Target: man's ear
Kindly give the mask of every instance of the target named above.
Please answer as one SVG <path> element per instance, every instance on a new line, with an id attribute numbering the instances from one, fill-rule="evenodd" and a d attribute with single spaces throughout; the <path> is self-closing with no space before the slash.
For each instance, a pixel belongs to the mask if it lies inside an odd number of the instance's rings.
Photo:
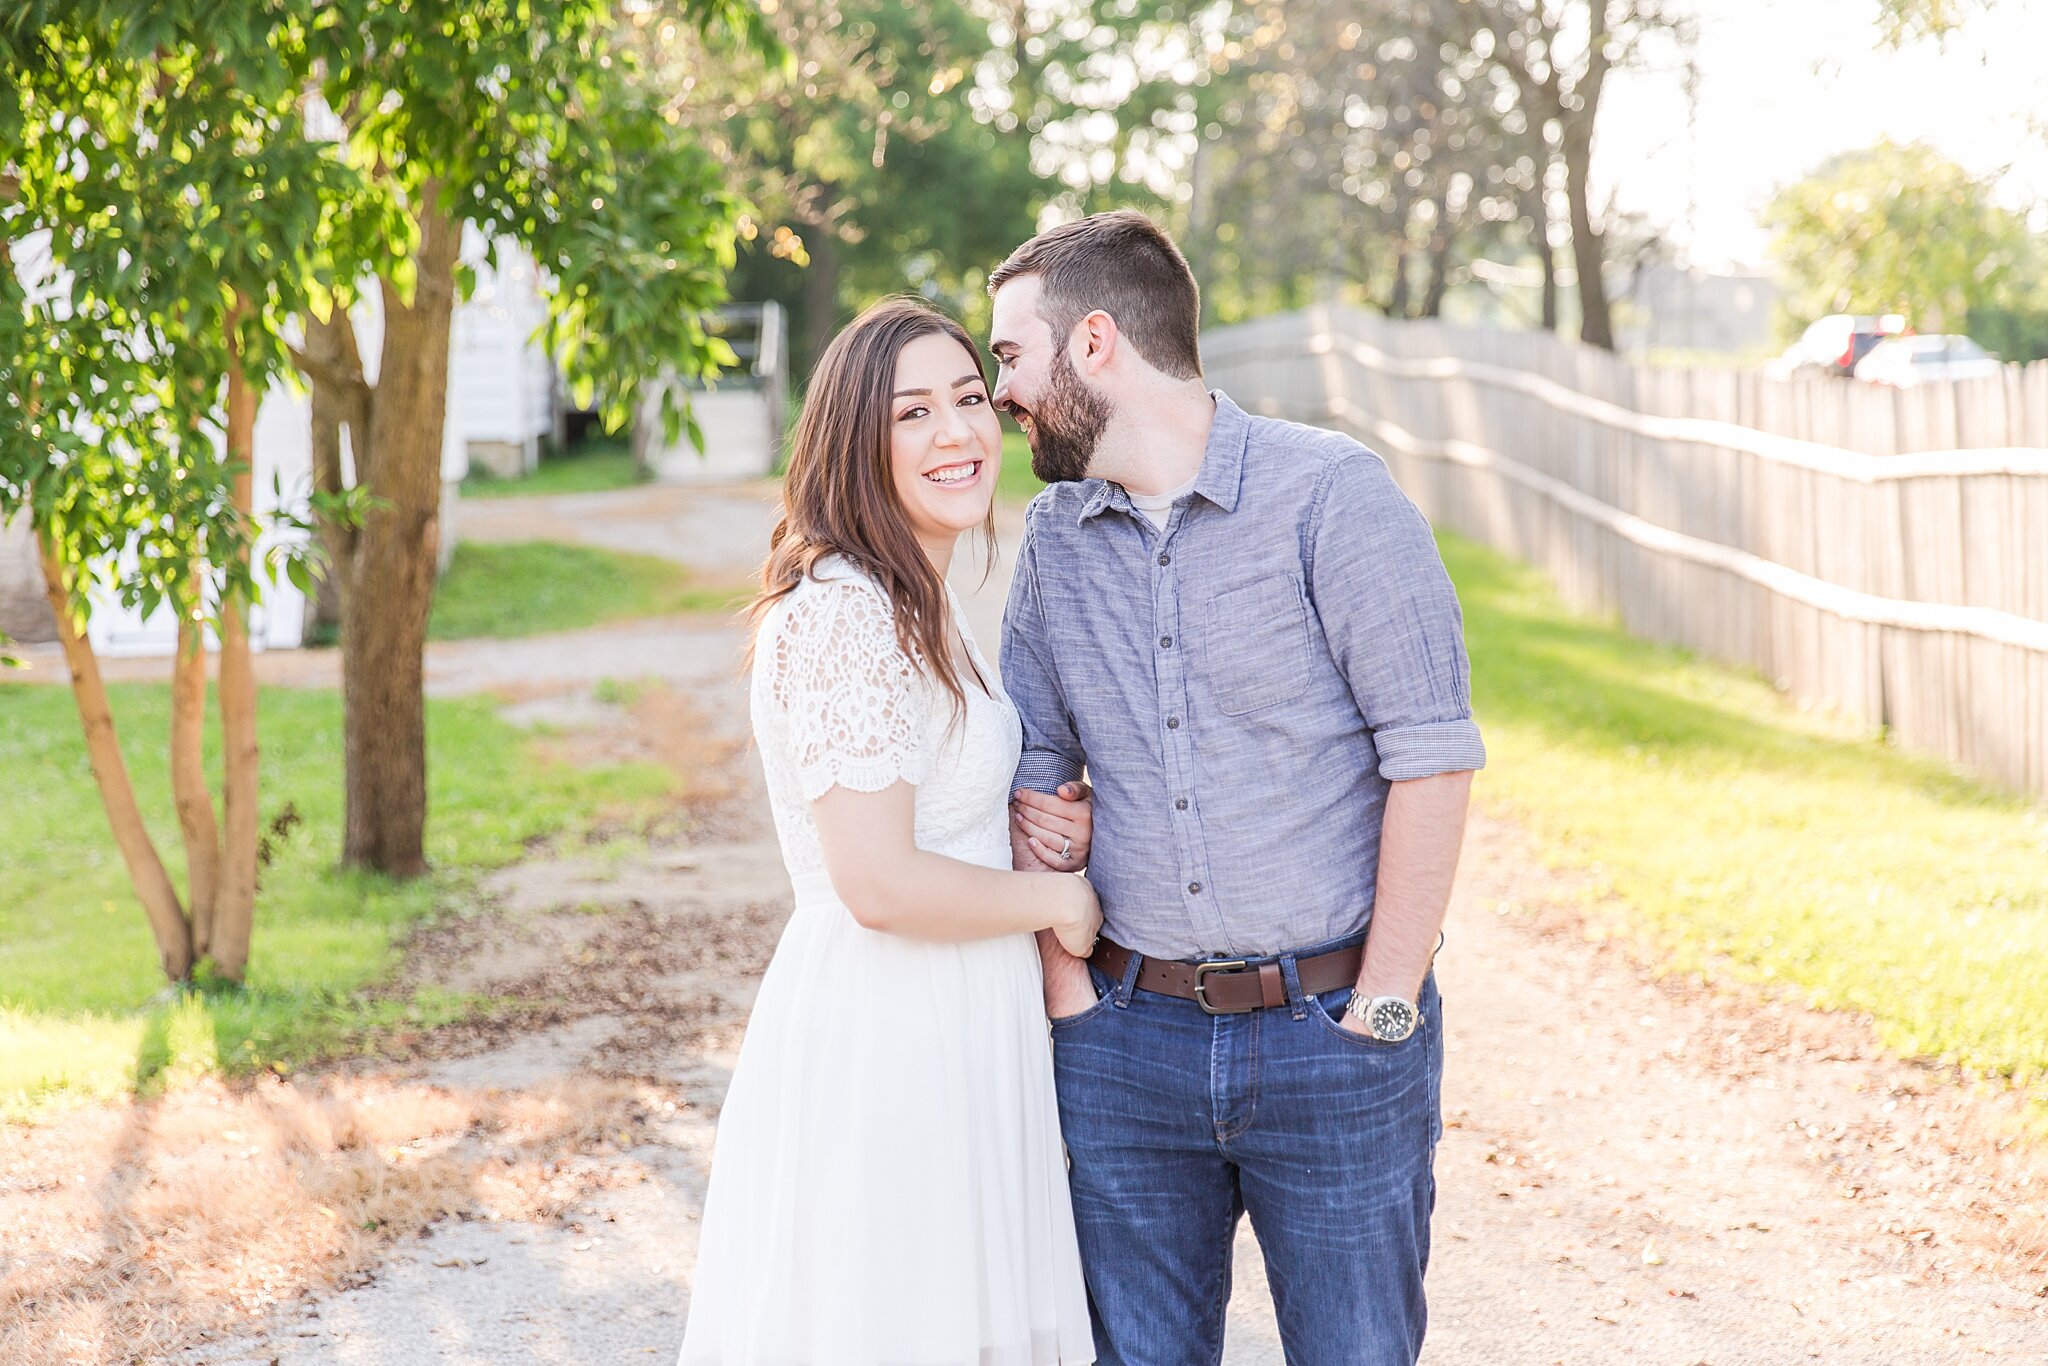
<path id="1" fill-rule="evenodd" d="M 1081 345 L 1081 368 L 1092 374 L 1097 373 L 1113 359 L 1120 344 L 1120 332 L 1114 317 L 1105 311 L 1097 309 L 1089 313 L 1078 323 L 1075 340 Z"/>

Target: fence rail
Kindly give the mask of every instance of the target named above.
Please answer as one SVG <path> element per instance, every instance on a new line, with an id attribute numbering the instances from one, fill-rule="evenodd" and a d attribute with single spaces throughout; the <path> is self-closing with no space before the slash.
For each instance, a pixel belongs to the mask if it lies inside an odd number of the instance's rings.
<path id="1" fill-rule="evenodd" d="M 1793 695 L 1890 727 L 1901 743 L 1945 756 L 2025 791 L 2048 795 L 2048 364 L 2009 368 L 2002 378 L 1896 392 L 1837 382 L 1649 370 L 1539 334 L 1484 332 L 1323 307 L 1216 330 L 1203 338 L 1210 380 L 1269 414 L 1347 428 L 1378 450 L 1432 520 L 1542 566 L 1572 601 L 1618 613 L 1633 632 L 1757 667 Z M 1977 445 L 1939 451 L 1922 443 L 1936 433 Z"/>

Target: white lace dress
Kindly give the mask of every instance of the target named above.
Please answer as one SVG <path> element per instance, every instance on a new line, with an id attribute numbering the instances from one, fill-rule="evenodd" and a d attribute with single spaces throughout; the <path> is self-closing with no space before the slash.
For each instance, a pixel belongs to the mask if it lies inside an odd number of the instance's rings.
<path id="1" fill-rule="evenodd" d="M 1007 698 L 968 686 L 965 718 L 953 726 L 949 696 L 927 683 L 898 648 L 888 596 L 847 562 L 832 560 L 772 609 L 761 624 L 752 683 L 753 722 L 782 850 L 795 889 L 795 909 L 762 983 L 720 1120 L 681 1362 L 686 1366 L 1067 1366 L 1094 1360 L 1065 1172 L 1036 948 L 1029 934 L 939 945 L 863 929 L 838 899 L 827 874 L 809 804 L 836 784 L 864 792 L 912 782 L 918 847 L 996 869 L 1010 867 L 1006 802 L 1020 747 L 1019 721 Z M 953 602 L 953 612 L 981 676 L 993 680 Z"/>

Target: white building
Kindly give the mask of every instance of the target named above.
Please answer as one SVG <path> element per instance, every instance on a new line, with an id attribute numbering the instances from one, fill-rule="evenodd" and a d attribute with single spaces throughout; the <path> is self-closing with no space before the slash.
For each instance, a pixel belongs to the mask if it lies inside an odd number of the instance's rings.
<path id="1" fill-rule="evenodd" d="M 525 251 L 509 241 L 501 245 L 502 272 L 492 269 L 482 235 L 466 229 L 463 259 L 478 270 L 473 297 L 457 306 L 451 329 L 447 416 L 443 435 L 440 552 L 444 570 L 454 549 L 454 502 L 473 461 L 503 476 L 530 472 L 538 463 L 541 439 L 556 433 L 560 406 L 554 366 L 535 338 L 546 307 L 539 290 L 539 272 Z M 281 487 L 288 503 L 302 504 L 311 487 L 311 413 L 308 395 L 280 382 L 263 398 L 256 420 L 253 489 L 259 515 L 276 511 L 274 488 Z M 22 641 L 54 639 L 55 627 L 40 593 L 41 579 L 31 536 L 23 525 L 0 524 L 0 630 Z M 175 623 L 164 610 L 146 618 L 103 593 L 96 595 L 87 633 L 95 648 L 105 654 L 168 654 L 175 648 Z M 312 610 L 290 581 L 267 582 L 250 634 L 255 648 L 292 648 L 302 643 Z M 371 288 L 353 312 L 367 379 L 375 384 L 382 351 L 380 292 Z"/>

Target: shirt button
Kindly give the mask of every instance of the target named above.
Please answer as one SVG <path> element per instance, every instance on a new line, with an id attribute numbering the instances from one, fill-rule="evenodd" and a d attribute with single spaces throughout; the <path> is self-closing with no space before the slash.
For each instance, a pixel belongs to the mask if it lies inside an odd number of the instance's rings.
<path id="1" fill-rule="evenodd" d="M 1172 639 L 1171 635 L 1163 635 L 1160 639 L 1160 646 L 1163 648 L 1170 648 L 1172 644 Z"/>
<path id="2" fill-rule="evenodd" d="M 1199 881 L 1188 884 L 1188 890 L 1190 894 L 1200 894 L 1202 889 L 1202 885 Z"/>
<path id="3" fill-rule="evenodd" d="M 1183 797 L 1176 799 L 1175 806 L 1176 810 L 1184 811 L 1188 809 L 1188 800 Z"/>
<path id="4" fill-rule="evenodd" d="M 1164 567 L 1170 565 L 1171 561 L 1171 556 L 1167 553 L 1161 553 L 1158 557 L 1157 561 L 1160 566 Z"/>
<path id="5" fill-rule="evenodd" d="M 1169 717 L 1166 723 L 1168 729 L 1173 730 L 1178 730 L 1180 723 L 1179 717 Z"/>

